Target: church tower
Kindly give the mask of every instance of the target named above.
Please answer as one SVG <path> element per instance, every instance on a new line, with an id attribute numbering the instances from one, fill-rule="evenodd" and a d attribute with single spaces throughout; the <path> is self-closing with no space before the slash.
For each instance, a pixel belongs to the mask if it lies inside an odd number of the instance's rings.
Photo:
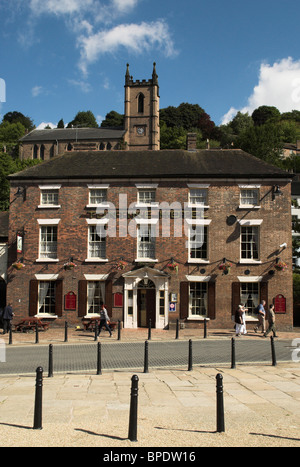
<path id="1" fill-rule="evenodd" d="M 160 150 L 159 104 L 159 92 L 158 77 L 156 71 L 156 65 L 154 62 L 153 67 L 152 79 L 148 80 L 139 80 L 133 81 L 133 77 L 129 74 L 129 64 L 127 64 L 127 69 L 125 77 L 125 131 L 124 140 L 126 144 L 126 149 L 131 150 Z"/>

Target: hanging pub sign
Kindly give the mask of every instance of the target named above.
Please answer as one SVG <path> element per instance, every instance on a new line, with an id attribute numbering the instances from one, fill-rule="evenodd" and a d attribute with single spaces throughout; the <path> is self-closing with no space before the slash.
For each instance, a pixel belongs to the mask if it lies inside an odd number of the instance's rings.
<path id="1" fill-rule="evenodd" d="M 64 306 L 65 310 L 74 311 L 76 310 L 76 294 L 73 292 L 71 291 L 65 295 L 64 300 Z"/>
<path id="2" fill-rule="evenodd" d="M 17 253 L 22 253 L 23 251 L 23 237 L 19 235 L 17 235 Z"/>
<path id="3" fill-rule="evenodd" d="M 281 294 L 280 294 L 276 296 L 274 300 L 275 312 L 277 314 L 285 314 L 286 312 L 286 298 Z"/>

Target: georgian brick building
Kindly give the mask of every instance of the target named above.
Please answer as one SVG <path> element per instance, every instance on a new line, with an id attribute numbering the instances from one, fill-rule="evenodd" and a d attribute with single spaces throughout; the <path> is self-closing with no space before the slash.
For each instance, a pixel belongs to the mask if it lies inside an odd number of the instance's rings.
<path id="1" fill-rule="evenodd" d="M 66 320 L 77 325 L 85 317 L 98 316 L 100 303 L 105 303 L 112 320 L 121 320 L 127 329 L 147 326 L 150 318 L 153 327 L 164 329 L 180 318 L 188 328 L 200 326 L 205 318 L 210 319 L 210 328 L 232 328 L 231 316 L 239 303 L 246 304 L 248 324 L 256 320 L 254 309 L 262 298 L 270 303 L 276 300 L 277 324 L 279 329 L 289 330 L 293 327 L 291 200 L 289 174 L 239 150 L 163 151 L 135 150 L 131 151 L 112 151 L 109 157 L 102 151 L 70 152 L 11 176 L 11 200 L 9 234 L 8 300 L 12 302 L 17 319 L 32 315 L 61 324 Z M 19 269 L 13 266 L 18 260 L 26 266 Z M 286 263 L 287 269 L 279 270 L 281 262 Z"/>
<path id="2" fill-rule="evenodd" d="M 154 62 L 152 78 L 148 80 L 133 80 L 129 72 L 128 64 L 125 77 L 125 111 L 124 128 L 84 128 L 78 127 L 62 129 L 54 129 L 34 130 L 20 139 L 20 159 L 29 159 L 48 160 L 58 155 L 62 155 L 66 152 L 79 151 L 103 151 L 126 150 L 160 150 L 159 109 L 159 87 L 156 66 Z"/>

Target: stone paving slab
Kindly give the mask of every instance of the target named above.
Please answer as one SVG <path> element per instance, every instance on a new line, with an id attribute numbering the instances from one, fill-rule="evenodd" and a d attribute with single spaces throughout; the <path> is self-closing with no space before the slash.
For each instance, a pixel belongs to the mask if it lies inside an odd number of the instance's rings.
<path id="1" fill-rule="evenodd" d="M 240 366 L 236 369 L 224 368 L 198 367 L 189 372 L 185 369 L 152 370 L 148 373 L 135 373 L 139 376 L 138 442 L 134 443 L 128 440 L 130 393 L 132 372 L 123 371 L 105 372 L 101 375 L 81 374 L 60 374 L 43 380 L 43 430 L 33 430 L 35 378 L 31 376 L 0 376 L 0 423 L 1 431 L 0 446 L 47 446 L 76 447 L 130 448 L 133 452 L 137 447 L 175 448 L 211 446 L 300 446 L 300 364 L 279 363 L 275 368 L 269 365 L 257 366 Z M 224 385 L 225 433 L 216 433 L 216 373 L 222 373 Z"/>

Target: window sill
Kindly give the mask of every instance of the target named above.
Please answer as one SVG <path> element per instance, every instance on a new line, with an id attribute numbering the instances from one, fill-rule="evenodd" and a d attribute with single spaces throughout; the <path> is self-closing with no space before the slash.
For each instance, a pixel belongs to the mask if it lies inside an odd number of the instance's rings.
<path id="1" fill-rule="evenodd" d="M 239 264 L 249 264 L 254 265 L 258 264 L 256 265 L 262 264 L 262 261 L 258 260 L 248 259 L 240 259 L 239 262 Z"/>
<path id="2" fill-rule="evenodd" d="M 108 262 L 108 259 L 96 258 L 89 258 L 85 259 L 85 262 L 91 262 L 89 263 L 93 262 L 102 263 Z"/>
<path id="3" fill-rule="evenodd" d="M 134 260 L 137 263 L 157 263 L 158 261 L 157 259 L 143 258 L 138 258 Z"/>
<path id="4" fill-rule="evenodd" d="M 186 262 L 194 264 L 206 265 L 210 264 L 210 261 L 209 260 L 195 259 L 190 259 Z"/>
<path id="5" fill-rule="evenodd" d="M 35 260 L 37 261 L 35 262 L 40 263 L 44 263 L 46 262 L 49 263 L 47 262 L 51 263 L 55 263 L 59 262 L 59 259 L 43 258 L 39 258 Z"/>
<path id="6" fill-rule="evenodd" d="M 211 319 L 205 316 L 195 316 L 191 317 L 191 316 L 186 319 L 189 321 L 202 321 L 206 320 L 208 321 Z"/>
<path id="7" fill-rule="evenodd" d="M 255 204 L 251 205 L 252 204 L 246 205 L 247 204 L 243 204 L 239 205 L 238 209 L 242 210 L 249 209 L 259 209 L 262 207 L 259 205 L 253 205 Z"/>
<path id="8" fill-rule="evenodd" d="M 48 318 L 56 319 L 59 317 L 56 315 L 45 313 L 40 313 L 42 314 L 37 314 L 33 317 L 41 319 L 44 318 L 50 319 Z"/>
<path id="9" fill-rule="evenodd" d="M 38 209 L 57 209 L 61 208 L 61 205 L 38 205 Z"/>

